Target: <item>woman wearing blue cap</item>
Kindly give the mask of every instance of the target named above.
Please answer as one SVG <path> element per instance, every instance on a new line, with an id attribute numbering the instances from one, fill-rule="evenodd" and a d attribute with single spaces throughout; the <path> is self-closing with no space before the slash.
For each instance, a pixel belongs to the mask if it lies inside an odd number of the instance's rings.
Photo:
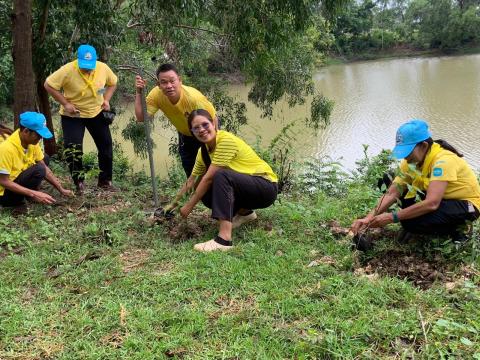
<path id="1" fill-rule="evenodd" d="M 391 223 L 400 222 L 403 230 L 398 238 L 400 242 L 404 241 L 413 233 L 451 236 L 455 240 L 465 240 L 463 229 L 468 221 L 474 221 L 479 217 L 480 201 L 480 187 L 475 174 L 463 157 L 458 151 L 446 142 L 442 140 L 433 141 L 427 123 L 422 120 L 412 120 L 402 125 L 398 130 L 396 136 L 396 145 L 393 151 L 393 156 L 398 159 L 403 159 L 400 165 L 399 174 L 393 181 L 386 193 L 379 201 L 375 209 L 364 218 L 356 220 L 352 225 L 352 233 L 357 234 L 368 228 L 382 227 Z M 401 209 L 397 211 L 386 212 L 398 199 L 402 202 Z"/>
<path id="2" fill-rule="evenodd" d="M 98 149 L 98 159 L 100 171 L 98 181 L 98 187 L 113 190 L 112 184 L 113 150 L 111 133 L 109 127 L 111 119 L 105 117 L 105 112 L 110 111 L 110 100 L 116 88 L 117 77 L 107 65 L 97 60 L 97 54 L 95 48 L 86 44 L 78 48 L 76 60 L 68 63 L 56 71 L 47 78 L 44 85 L 49 94 L 60 103 L 60 112 L 65 148 L 65 154 L 74 182 L 79 193 L 84 192 L 84 176 L 82 160 L 82 148 L 85 129 L 89 131 Z"/>

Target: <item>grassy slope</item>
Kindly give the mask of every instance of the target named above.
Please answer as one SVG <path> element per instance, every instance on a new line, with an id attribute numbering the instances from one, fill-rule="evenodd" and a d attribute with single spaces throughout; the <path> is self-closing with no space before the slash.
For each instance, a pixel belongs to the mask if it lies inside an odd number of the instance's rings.
<path id="1" fill-rule="evenodd" d="M 95 192 L 48 209 L 35 205 L 27 215 L 14 218 L 4 210 L 0 212 L 3 242 L 22 246 L 18 251 L 5 251 L 0 261 L 0 359 L 56 358 L 61 359 L 94 359 L 223 358 L 227 359 L 320 358 L 439 358 L 441 354 L 463 358 L 480 357 L 479 263 L 471 268 L 470 281 L 456 281 L 454 289 L 447 291 L 440 281 L 427 290 L 422 290 L 397 277 L 366 275 L 354 270 L 366 258 L 350 251 L 348 241 L 333 236 L 326 222 L 334 218 L 345 224 L 372 205 L 362 188 L 352 188 L 346 198 L 283 198 L 274 207 L 259 211 L 259 221 L 234 232 L 236 249 L 229 253 L 200 254 L 192 250 L 193 243 L 211 238 L 215 233 L 215 224 L 210 224 L 198 231 L 198 238 L 172 243 L 165 225 L 148 225 L 144 211 L 149 201 L 147 182 L 121 194 L 107 195 Z M 387 242 L 368 257 L 378 256 L 394 244 Z M 206 214 L 199 208 L 187 228 Z M 457 263 L 452 276 L 461 277 L 461 264 Z M 307 266 L 315 259 L 318 266 Z"/>

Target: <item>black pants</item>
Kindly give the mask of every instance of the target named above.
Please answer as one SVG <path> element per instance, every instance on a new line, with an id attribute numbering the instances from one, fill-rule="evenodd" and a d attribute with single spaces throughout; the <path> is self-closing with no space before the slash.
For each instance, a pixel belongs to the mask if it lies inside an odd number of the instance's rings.
<path id="1" fill-rule="evenodd" d="M 237 213 L 239 209 L 254 209 L 265 208 L 273 204 L 277 196 L 277 184 L 269 181 L 261 177 L 241 174 L 231 170 L 221 169 L 215 173 L 212 185 L 208 192 L 203 196 L 202 201 L 208 208 L 212 209 L 212 217 L 216 219 L 232 221 L 233 216 Z"/>
<path id="2" fill-rule="evenodd" d="M 404 229 L 409 232 L 419 234 L 446 235 L 453 235 L 457 233 L 461 227 L 465 225 L 467 221 L 475 221 L 479 216 L 479 211 L 465 200 L 442 200 L 438 209 L 434 211 L 415 218 L 401 221 L 401 224 Z M 402 199 L 402 208 L 409 207 L 415 203 L 415 199 Z"/>
<path id="3" fill-rule="evenodd" d="M 95 118 L 74 118 L 63 115 L 61 117 L 61 121 L 64 139 L 65 153 L 65 157 L 68 164 L 73 179 L 76 184 L 80 181 L 84 181 L 84 173 L 82 157 L 83 157 L 83 140 L 86 127 L 92 137 L 98 150 L 98 160 L 100 171 L 98 182 L 112 181 L 113 157 L 113 151 L 112 138 L 109 125 L 104 118 L 101 111 Z"/>
<path id="4" fill-rule="evenodd" d="M 42 182 L 46 175 L 46 167 L 42 164 L 38 163 L 20 173 L 18 177 L 14 181 L 15 183 L 29 189 L 37 190 Z M 0 196 L 0 205 L 7 207 L 17 206 L 23 204 L 25 199 L 25 196 L 9 190 L 5 189 L 3 196 Z"/>
<path id="5" fill-rule="evenodd" d="M 198 151 L 202 143 L 195 138 L 196 137 L 190 136 L 186 136 L 178 132 L 179 146 L 179 153 L 184 171 L 185 171 L 187 178 L 189 177 L 193 169 Z"/>

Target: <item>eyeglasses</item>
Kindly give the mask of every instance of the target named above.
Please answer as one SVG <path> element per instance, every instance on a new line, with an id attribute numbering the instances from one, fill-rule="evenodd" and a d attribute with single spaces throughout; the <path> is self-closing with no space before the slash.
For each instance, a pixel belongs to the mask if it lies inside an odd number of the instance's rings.
<path id="1" fill-rule="evenodd" d="M 192 127 L 191 131 L 196 134 L 198 134 L 202 129 L 207 130 L 208 130 L 211 124 L 210 122 L 203 122 L 198 126 Z"/>

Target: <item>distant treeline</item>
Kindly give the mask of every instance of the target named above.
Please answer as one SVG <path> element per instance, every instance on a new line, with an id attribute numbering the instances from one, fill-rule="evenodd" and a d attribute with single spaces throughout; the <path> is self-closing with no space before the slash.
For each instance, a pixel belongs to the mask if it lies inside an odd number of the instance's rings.
<path id="1" fill-rule="evenodd" d="M 326 39 L 318 44 L 321 51 L 328 50 L 347 56 L 354 56 L 360 53 L 390 50 L 401 47 L 422 50 L 429 50 L 454 51 L 467 46 L 478 45 L 480 38 L 480 0 L 352 0 L 346 6 L 344 10 L 332 23 Z"/>

